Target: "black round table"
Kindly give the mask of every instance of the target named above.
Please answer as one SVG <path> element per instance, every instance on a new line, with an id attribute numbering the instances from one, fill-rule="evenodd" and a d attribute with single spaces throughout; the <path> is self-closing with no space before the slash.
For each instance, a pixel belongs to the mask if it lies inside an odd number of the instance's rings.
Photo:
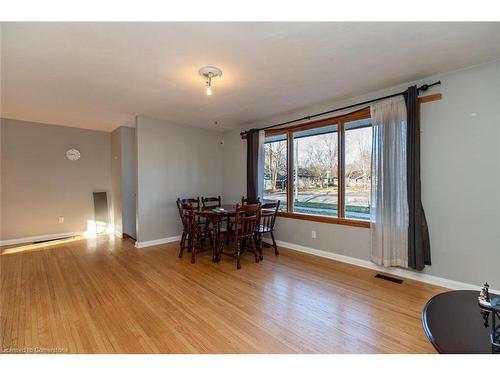
<path id="1" fill-rule="evenodd" d="M 428 338 L 438 352 L 447 354 L 492 353 L 492 346 L 490 336 L 491 330 L 490 326 L 486 327 L 478 301 L 479 291 L 474 291 L 461 290 L 447 292 L 436 295 L 428 301 L 423 310 L 422 317 L 423 327 Z M 491 313 L 488 322 L 491 326 Z"/>

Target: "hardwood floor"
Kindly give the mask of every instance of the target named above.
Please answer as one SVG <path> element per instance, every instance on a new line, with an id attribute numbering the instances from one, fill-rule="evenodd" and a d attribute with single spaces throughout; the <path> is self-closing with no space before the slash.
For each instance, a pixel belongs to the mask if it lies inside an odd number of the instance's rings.
<path id="1" fill-rule="evenodd" d="M 190 264 L 189 257 L 178 259 L 178 243 L 135 249 L 131 240 L 105 236 L 34 246 L 4 249 L 1 257 L 0 322 L 2 352 L 20 352 L 33 350 L 78 353 L 435 353 L 422 331 L 420 318 L 422 307 L 429 298 L 444 289 L 409 280 L 400 285 L 374 278 L 374 271 L 281 248 L 279 257 L 270 249 L 264 249 L 264 261 L 256 265 L 251 254 L 242 256 L 242 270 L 236 270 L 234 260 L 226 257 L 218 264 L 212 263 L 209 252 L 199 255 L 196 265 Z"/>

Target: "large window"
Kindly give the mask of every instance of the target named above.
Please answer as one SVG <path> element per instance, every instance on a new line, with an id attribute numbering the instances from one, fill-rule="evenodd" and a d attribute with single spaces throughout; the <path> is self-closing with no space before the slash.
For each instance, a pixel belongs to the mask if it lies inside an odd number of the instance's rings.
<path id="1" fill-rule="evenodd" d="M 371 152 L 372 132 L 369 109 L 352 114 L 286 128 L 266 132 L 265 155 L 264 201 L 281 200 L 281 215 L 312 220 L 364 225 L 370 218 Z"/>
<path id="2" fill-rule="evenodd" d="M 280 211 L 287 211 L 287 188 L 288 184 L 287 173 L 287 136 L 282 134 L 281 135 L 266 137 L 266 141 L 264 147 L 265 166 L 264 171 L 264 178 L 263 197 L 264 201 L 280 201 Z"/>
<path id="3" fill-rule="evenodd" d="M 372 129 L 370 119 L 363 119 L 344 123 L 345 135 L 345 175 L 344 179 L 345 193 L 345 218 L 369 220 L 370 216 L 370 196 L 371 174 L 371 159 Z"/>
<path id="4" fill-rule="evenodd" d="M 338 217 L 338 136 L 337 125 L 331 125 L 325 127 L 299 131 L 293 133 L 294 160 L 293 187 L 293 212 L 318 215 Z"/>

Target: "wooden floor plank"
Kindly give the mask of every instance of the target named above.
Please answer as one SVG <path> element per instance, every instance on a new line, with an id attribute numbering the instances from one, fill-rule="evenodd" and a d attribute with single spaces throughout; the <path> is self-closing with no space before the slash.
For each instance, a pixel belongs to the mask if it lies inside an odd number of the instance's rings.
<path id="1" fill-rule="evenodd" d="M 244 255 L 241 270 L 237 270 L 233 259 L 226 257 L 218 264 L 212 263 L 210 253 L 201 254 L 193 266 L 187 256 L 179 260 L 177 242 L 136 250 L 132 241 L 105 235 L 90 239 L 77 239 L 34 246 L 14 246 L 2 249 L 0 299 L 0 344 L 3 351 L 20 351 L 38 348 L 73 353 L 434 353 L 421 328 L 420 314 L 426 301 L 444 289 L 410 280 L 397 284 L 374 278 L 375 271 L 281 248 L 279 257 L 266 248 L 264 261 L 255 264 L 252 255 Z"/>

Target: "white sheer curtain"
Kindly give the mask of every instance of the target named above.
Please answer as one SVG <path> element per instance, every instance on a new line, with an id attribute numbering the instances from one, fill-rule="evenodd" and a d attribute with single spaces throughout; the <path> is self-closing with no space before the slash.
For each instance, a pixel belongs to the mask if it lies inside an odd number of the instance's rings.
<path id="1" fill-rule="evenodd" d="M 404 97 L 402 95 L 375 103 L 371 107 L 371 115 L 373 128 L 372 137 L 372 169 L 371 192 L 371 260 L 378 265 L 408 267 L 408 222 L 407 181 L 407 115 Z"/>

